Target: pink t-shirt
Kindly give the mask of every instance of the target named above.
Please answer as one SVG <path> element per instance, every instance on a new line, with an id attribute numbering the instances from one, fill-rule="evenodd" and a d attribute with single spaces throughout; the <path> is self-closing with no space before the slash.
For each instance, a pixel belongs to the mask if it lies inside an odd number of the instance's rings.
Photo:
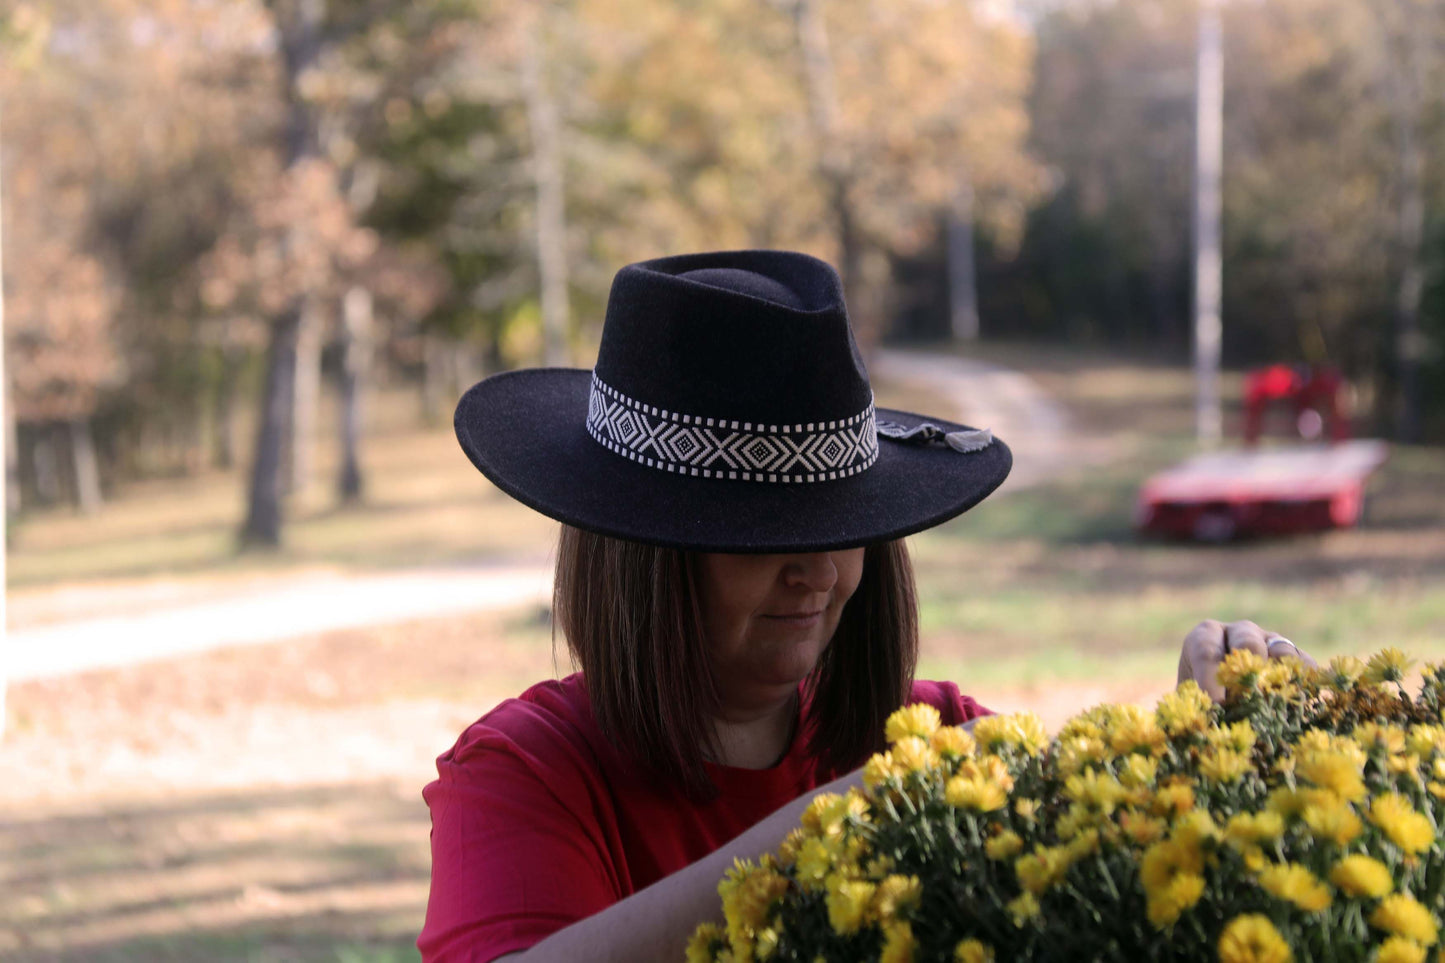
<path id="1" fill-rule="evenodd" d="M 422 792 L 432 814 L 432 879 L 426 921 L 417 943 L 425 961 L 481 963 L 528 947 L 705 856 L 796 797 L 830 780 L 817 772 L 799 735 L 778 765 L 760 770 L 707 765 L 720 794 L 708 803 L 693 802 L 679 788 L 664 784 L 620 755 L 597 729 L 580 673 L 536 685 L 517 699 L 506 700 L 467 729 L 452 749 L 438 759 L 439 777 Z M 988 712 L 950 683 L 915 682 L 911 701 L 934 704 L 947 724 L 958 724 Z"/>

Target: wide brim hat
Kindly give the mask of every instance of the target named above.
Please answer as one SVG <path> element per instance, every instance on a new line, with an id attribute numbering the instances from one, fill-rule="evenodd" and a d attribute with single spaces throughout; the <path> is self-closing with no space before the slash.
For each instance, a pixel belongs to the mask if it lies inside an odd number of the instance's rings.
<path id="1" fill-rule="evenodd" d="M 896 539 L 942 523 L 974 506 L 1003 482 L 1013 462 L 1008 447 L 988 431 L 906 411 L 876 408 L 865 368 L 850 329 L 838 275 L 825 263 L 802 253 L 742 251 L 668 257 L 631 265 L 619 271 L 611 288 L 596 366 L 591 370 L 551 368 L 517 370 L 489 377 L 466 391 L 455 412 L 455 431 L 468 457 L 487 478 L 522 503 L 565 524 L 617 538 L 698 551 L 783 553 L 834 550 Z"/>

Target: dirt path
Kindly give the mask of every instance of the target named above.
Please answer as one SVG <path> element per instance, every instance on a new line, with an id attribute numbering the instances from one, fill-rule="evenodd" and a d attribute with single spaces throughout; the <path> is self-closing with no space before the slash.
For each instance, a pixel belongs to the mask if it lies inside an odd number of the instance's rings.
<path id="1" fill-rule="evenodd" d="M 4 671 L 11 683 L 146 662 L 231 646 L 283 641 L 310 633 L 393 624 L 424 618 L 494 611 L 546 598 L 550 591 L 550 573 L 543 558 L 512 563 L 373 574 L 315 571 L 278 577 L 197 581 L 158 580 L 99 586 L 67 586 L 14 593 L 8 600 Z M 1078 439 L 1058 404 L 1029 377 L 994 364 L 946 355 L 885 350 L 872 362 L 879 377 L 913 385 L 945 399 L 952 409 L 942 414 L 990 428 L 1009 442 L 1016 464 L 1003 492 L 1020 489 L 1082 463 Z"/>

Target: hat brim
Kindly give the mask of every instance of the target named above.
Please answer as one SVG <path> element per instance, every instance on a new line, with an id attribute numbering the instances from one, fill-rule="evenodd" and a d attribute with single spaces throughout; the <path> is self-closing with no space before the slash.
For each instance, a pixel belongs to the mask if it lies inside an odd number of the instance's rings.
<path id="1" fill-rule="evenodd" d="M 500 489 L 535 510 L 572 526 L 617 538 L 698 551 L 741 553 L 827 551 L 896 539 L 935 526 L 971 508 L 998 487 L 1008 475 L 1013 458 L 1000 439 L 977 452 L 961 453 L 942 445 L 916 446 L 879 438 L 880 455 L 869 469 L 844 479 L 794 484 L 695 478 L 648 467 L 609 451 L 591 437 L 585 423 L 592 374 L 586 369 L 523 369 L 490 377 L 471 388 L 458 403 L 454 424 L 461 446 L 475 466 Z M 879 408 L 878 417 L 910 427 L 926 420 L 950 431 L 969 427 L 919 414 Z"/>

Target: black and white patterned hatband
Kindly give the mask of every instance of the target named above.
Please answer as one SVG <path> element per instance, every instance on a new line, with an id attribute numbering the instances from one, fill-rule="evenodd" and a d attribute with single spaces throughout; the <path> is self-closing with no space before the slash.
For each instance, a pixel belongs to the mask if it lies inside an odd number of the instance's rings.
<path id="1" fill-rule="evenodd" d="M 594 373 L 591 382 L 587 426 L 592 437 L 611 451 L 652 468 L 704 478 L 783 483 L 806 483 L 844 478 L 866 470 L 879 455 L 875 410 L 871 397 L 866 409 L 842 420 L 788 425 L 764 424 L 673 412 L 633 399 L 606 384 Z"/>

